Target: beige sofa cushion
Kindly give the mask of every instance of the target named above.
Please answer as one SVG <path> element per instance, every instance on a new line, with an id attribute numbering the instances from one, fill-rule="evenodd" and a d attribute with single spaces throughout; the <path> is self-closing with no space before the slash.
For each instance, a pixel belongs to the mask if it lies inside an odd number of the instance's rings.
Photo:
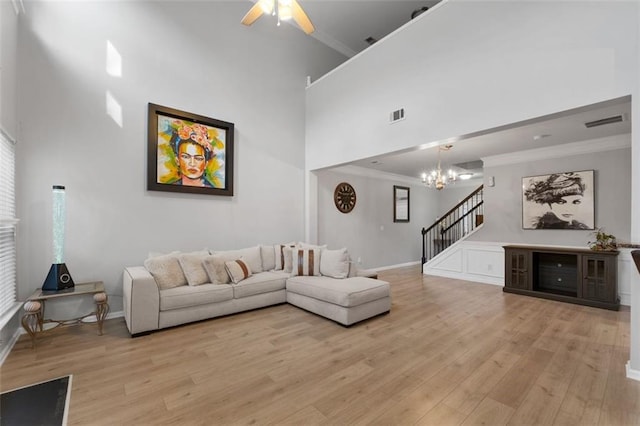
<path id="1" fill-rule="evenodd" d="M 292 250 L 292 263 L 291 276 L 320 276 L 321 249 L 306 249 L 297 247 Z"/>
<path id="2" fill-rule="evenodd" d="M 233 286 L 234 297 L 237 299 L 260 294 L 267 293 L 279 290 L 284 290 L 286 287 L 286 280 L 290 275 L 281 271 L 273 272 L 264 272 L 256 274 L 234 285 Z"/>
<path id="3" fill-rule="evenodd" d="M 242 259 L 236 259 L 236 260 L 225 261 L 225 268 L 234 285 L 252 276 L 252 271 L 248 264 Z"/>
<path id="4" fill-rule="evenodd" d="M 221 256 L 215 256 L 211 255 L 205 257 L 202 262 L 203 265 L 211 283 L 216 284 L 227 284 L 231 282 L 230 278 L 226 270 L 225 263 L 226 260 Z"/>
<path id="5" fill-rule="evenodd" d="M 254 274 L 255 273 L 263 271 L 262 266 L 261 251 L 260 246 L 256 246 L 248 248 L 236 250 L 219 251 L 215 251 L 210 254 L 223 257 L 225 261 L 232 260 L 236 260 L 241 258 L 248 264 Z"/>
<path id="6" fill-rule="evenodd" d="M 144 263 L 145 268 L 151 273 L 160 289 L 168 289 L 187 285 L 187 280 L 179 263 L 177 254 L 167 254 L 146 259 Z"/>
<path id="7" fill-rule="evenodd" d="M 290 243 L 280 244 L 274 246 L 275 266 L 275 270 L 287 270 L 286 265 L 287 267 L 287 250 L 296 246 L 294 242 Z M 289 267 L 290 265 L 290 249 L 288 253 L 289 255 Z M 290 268 L 289 270 L 286 272 L 290 272 Z"/>
<path id="8" fill-rule="evenodd" d="M 276 266 L 275 253 L 275 248 L 271 245 L 267 246 L 261 245 L 260 248 L 261 252 L 262 264 L 262 271 L 270 271 L 274 270 Z"/>
<path id="9" fill-rule="evenodd" d="M 178 260 L 189 285 L 192 286 L 204 284 L 210 282 L 207 272 L 203 265 L 203 261 L 210 253 L 202 251 L 204 252 L 183 253 L 178 255 Z"/>
<path id="10" fill-rule="evenodd" d="M 160 291 L 160 311 L 165 311 L 175 309 L 185 308 L 219 302 L 233 299 L 233 290 L 231 285 L 202 284 L 198 286 L 185 286 L 168 289 Z"/>
<path id="11" fill-rule="evenodd" d="M 320 273 L 323 275 L 338 279 L 348 278 L 349 273 L 350 259 L 346 248 L 335 250 L 323 250 L 320 262 Z"/>
<path id="12" fill-rule="evenodd" d="M 351 307 L 356 306 L 379 299 L 389 297 L 390 293 L 390 288 L 388 283 L 383 281 L 362 277 L 356 277 L 338 280 L 326 277 L 297 276 L 289 278 L 286 285 L 287 291 L 324 301 L 345 307 Z"/>

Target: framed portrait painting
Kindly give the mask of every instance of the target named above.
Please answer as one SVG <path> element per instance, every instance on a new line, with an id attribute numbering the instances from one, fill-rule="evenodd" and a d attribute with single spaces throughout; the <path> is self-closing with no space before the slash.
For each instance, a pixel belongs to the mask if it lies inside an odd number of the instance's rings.
<path id="1" fill-rule="evenodd" d="M 150 103 L 148 107 L 148 137 L 147 190 L 205 194 L 214 195 L 233 196 L 233 146 L 234 124 L 227 122 Z"/>
<path id="2" fill-rule="evenodd" d="M 523 229 L 560 229 L 591 230 L 595 229 L 594 212 L 594 170 L 558 173 L 522 178 L 522 217 Z"/>
<path id="3" fill-rule="evenodd" d="M 394 197 L 394 222 L 409 222 L 410 218 L 409 214 L 410 208 L 410 188 L 408 187 L 393 185 Z"/>

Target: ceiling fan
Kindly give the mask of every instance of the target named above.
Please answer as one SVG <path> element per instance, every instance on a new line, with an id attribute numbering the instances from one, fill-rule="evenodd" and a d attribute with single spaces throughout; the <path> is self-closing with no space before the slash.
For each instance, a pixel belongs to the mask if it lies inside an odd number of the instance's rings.
<path id="1" fill-rule="evenodd" d="M 311 34 L 315 29 L 307 15 L 299 4 L 297 0 L 258 0 L 242 19 L 241 23 L 248 26 L 252 25 L 254 22 L 264 14 L 270 14 L 277 17 L 277 25 L 279 26 L 281 21 L 293 19 L 306 34 Z"/>

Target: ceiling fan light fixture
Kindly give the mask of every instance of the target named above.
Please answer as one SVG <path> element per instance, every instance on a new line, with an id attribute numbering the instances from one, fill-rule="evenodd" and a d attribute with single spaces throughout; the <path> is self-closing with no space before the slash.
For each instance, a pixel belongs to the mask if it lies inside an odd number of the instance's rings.
<path id="1" fill-rule="evenodd" d="M 274 0 L 259 0 L 259 3 L 260 7 L 265 14 L 270 14 L 274 13 Z"/>
<path id="2" fill-rule="evenodd" d="M 279 19 L 284 21 L 289 20 L 293 18 L 293 13 L 292 6 L 290 2 L 287 4 L 286 0 L 282 1 L 278 1 L 278 15 Z"/>
<path id="3" fill-rule="evenodd" d="M 300 29 L 308 35 L 315 31 L 313 24 L 300 5 L 297 0 L 258 0 L 250 10 L 244 16 L 241 21 L 242 25 L 250 26 L 264 14 L 269 14 L 277 17 L 277 25 L 280 26 L 280 21 L 293 19 Z"/>

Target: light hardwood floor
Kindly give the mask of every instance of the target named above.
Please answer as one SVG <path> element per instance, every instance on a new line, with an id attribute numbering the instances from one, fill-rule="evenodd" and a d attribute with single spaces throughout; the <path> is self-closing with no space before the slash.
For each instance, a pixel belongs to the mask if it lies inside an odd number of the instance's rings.
<path id="1" fill-rule="evenodd" d="M 504 293 L 501 287 L 420 275 L 419 266 L 383 272 L 379 277 L 392 283 L 392 313 L 346 328 L 287 304 L 165 330 L 131 340 L 122 319 L 107 320 L 104 336 L 96 336 L 95 324 L 57 329 L 39 338 L 37 349 L 32 351 L 28 337 L 22 336 L 0 370 L 0 388 L 5 390 L 73 373 L 73 382 L 69 418 L 69 425 L 142 425 L 293 424 L 460 425 L 475 424 L 640 425 L 640 383 L 625 378 L 625 364 L 629 357 L 629 308 L 616 312 Z"/>

